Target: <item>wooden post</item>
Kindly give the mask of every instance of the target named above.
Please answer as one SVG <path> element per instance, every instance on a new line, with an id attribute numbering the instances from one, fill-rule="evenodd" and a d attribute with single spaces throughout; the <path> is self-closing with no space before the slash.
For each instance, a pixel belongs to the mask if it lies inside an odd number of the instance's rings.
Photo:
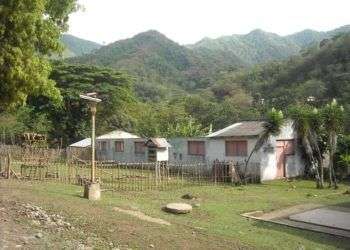
<path id="1" fill-rule="evenodd" d="M 95 181 L 95 125 L 96 107 L 96 103 L 91 103 L 90 106 L 92 117 L 92 130 L 91 145 L 92 153 L 91 158 L 92 160 L 91 165 L 91 182 L 94 183 Z"/>
<path id="2" fill-rule="evenodd" d="M 11 156 L 9 152 L 7 155 L 7 179 L 10 179 L 11 173 Z"/>

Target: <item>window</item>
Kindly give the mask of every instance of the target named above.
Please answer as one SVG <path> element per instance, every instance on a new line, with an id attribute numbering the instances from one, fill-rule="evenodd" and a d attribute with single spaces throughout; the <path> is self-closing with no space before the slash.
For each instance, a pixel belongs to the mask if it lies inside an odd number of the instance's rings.
<path id="1" fill-rule="evenodd" d="M 115 152 L 124 152 L 124 142 L 122 141 L 115 141 Z"/>
<path id="2" fill-rule="evenodd" d="M 99 144 L 101 152 L 102 151 L 107 151 L 107 142 L 105 141 L 100 141 Z"/>
<path id="3" fill-rule="evenodd" d="M 226 146 L 225 144 L 226 152 L 226 156 L 247 156 L 247 141 L 226 141 Z"/>
<path id="4" fill-rule="evenodd" d="M 144 154 L 145 152 L 145 143 L 143 142 L 136 142 L 134 143 L 135 149 L 135 154 Z"/>
<path id="5" fill-rule="evenodd" d="M 205 156 L 205 142 L 203 141 L 188 141 L 188 154 L 190 155 L 194 155 Z"/>

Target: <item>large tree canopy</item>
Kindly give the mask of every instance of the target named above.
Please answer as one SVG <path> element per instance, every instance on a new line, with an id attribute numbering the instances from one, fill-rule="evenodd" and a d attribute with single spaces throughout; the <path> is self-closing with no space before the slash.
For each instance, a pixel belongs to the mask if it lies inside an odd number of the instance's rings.
<path id="1" fill-rule="evenodd" d="M 2 0 L 0 4 L 0 93 L 0 103 L 2 110 L 9 105 L 25 102 L 28 95 L 39 93 L 60 100 L 59 90 L 55 87 L 54 81 L 48 79 L 50 72 L 50 64 L 44 57 L 61 51 L 60 39 L 60 35 L 67 27 L 68 15 L 77 8 L 76 0 Z"/>

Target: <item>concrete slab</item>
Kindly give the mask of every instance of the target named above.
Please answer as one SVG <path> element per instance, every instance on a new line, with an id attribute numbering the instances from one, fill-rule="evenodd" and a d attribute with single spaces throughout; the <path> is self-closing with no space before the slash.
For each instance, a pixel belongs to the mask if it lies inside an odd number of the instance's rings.
<path id="1" fill-rule="evenodd" d="M 293 217 L 294 215 L 303 214 L 307 212 L 316 210 L 321 209 L 327 209 L 333 211 L 329 214 L 340 212 L 345 214 L 350 215 L 350 207 L 344 207 L 332 206 L 326 207 L 316 204 L 305 204 L 289 207 L 279 210 L 272 211 L 265 213 L 262 211 L 254 211 L 242 214 L 242 216 L 252 219 L 262 221 L 278 224 L 295 228 L 329 234 L 337 236 L 345 237 L 350 239 L 350 230 L 337 228 L 327 225 L 321 225 L 310 222 L 299 221 L 290 219 L 290 217 Z M 346 225 L 350 220 L 349 218 L 344 218 L 344 223 L 342 223 Z M 329 216 L 328 221 L 332 221 Z M 342 216 L 343 215 L 338 214 L 338 216 Z M 337 221 L 340 219 L 337 217 Z"/>
<path id="2" fill-rule="evenodd" d="M 289 216 L 290 221 L 291 220 L 318 225 L 335 228 L 337 229 L 348 230 L 350 231 L 350 210 L 349 212 L 345 211 L 339 211 L 339 209 L 335 209 L 331 207 L 326 207 L 328 208 L 320 208 L 296 214 Z"/>

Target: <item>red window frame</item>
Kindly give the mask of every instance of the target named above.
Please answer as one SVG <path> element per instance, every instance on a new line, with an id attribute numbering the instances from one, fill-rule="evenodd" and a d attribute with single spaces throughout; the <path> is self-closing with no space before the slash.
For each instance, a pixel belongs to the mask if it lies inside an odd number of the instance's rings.
<path id="1" fill-rule="evenodd" d="M 135 154 L 144 154 L 145 152 L 145 143 L 143 142 L 134 142 L 134 147 L 135 151 L 134 149 Z"/>
<path id="2" fill-rule="evenodd" d="M 226 156 L 247 156 L 248 147 L 247 143 L 248 144 L 246 140 L 229 140 L 225 142 L 225 152 Z"/>
<path id="3" fill-rule="evenodd" d="M 124 152 L 124 141 L 116 141 L 114 142 L 115 146 L 115 152 Z"/>
<path id="4" fill-rule="evenodd" d="M 205 156 L 205 142 L 203 141 L 188 141 L 188 155 L 194 155 L 201 156 Z"/>

